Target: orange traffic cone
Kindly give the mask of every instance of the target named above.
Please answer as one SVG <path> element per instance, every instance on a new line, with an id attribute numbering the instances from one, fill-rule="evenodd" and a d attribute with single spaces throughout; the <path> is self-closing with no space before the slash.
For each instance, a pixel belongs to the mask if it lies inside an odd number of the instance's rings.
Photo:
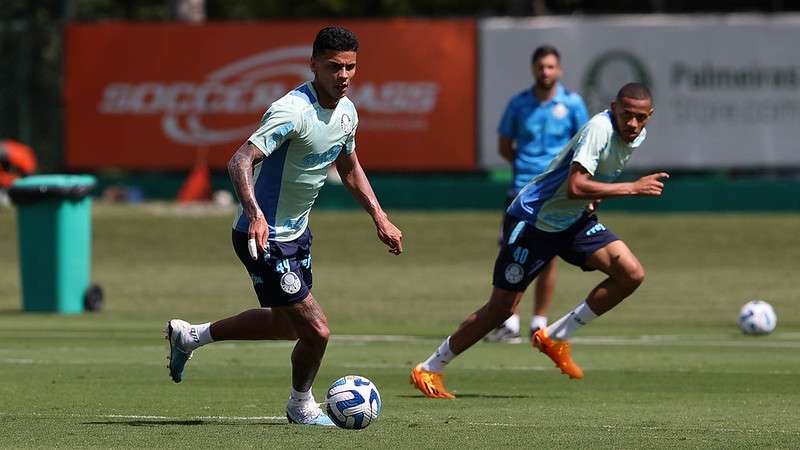
<path id="1" fill-rule="evenodd" d="M 10 140 L 0 141 L 0 189 L 8 189 L 19 176 L 26 176 L 32 174 L 36 169 L 37 163 L 34 151 L 29 147 L 21 143 Z"/>
<path id="2" fill-rule="evenodd" d="M 185 203 L 201 201 L 207 201 L 211 199 L 211 190 L 210 173 L 206 158 L 206 151 L 199 151 L 197 160 L 193 168 L 178 193 L 177 200 L 180 203 Z"/>

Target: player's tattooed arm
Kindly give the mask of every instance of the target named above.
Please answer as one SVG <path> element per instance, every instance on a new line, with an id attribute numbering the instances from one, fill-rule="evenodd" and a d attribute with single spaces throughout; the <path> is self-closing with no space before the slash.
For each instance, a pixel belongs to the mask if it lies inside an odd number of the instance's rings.
<path id="1" fill-rule="evenodd" d="M 229 175 L 244 212 L 249 221 L 249 238 L 255 238 L 259 249 L 267 248 L 268 228 L 266 220 L 256 201 L 254 192 L 253 171 L 254 165 L 265 156 L 256 146 L 246 141 L 234 154 L 229 161 L 227 166 Z"/>
<path id="2" fill-rule="evenodd" d="M 253 167 L 259 160 L 263 158 L 263 153 L 255 146 L 248 142 L 244 142 L 234 154 L 229 161 L 227 167 L 229 176 L 246 215 L 251 219 L 255 217 L 260 211 L 256 202 L 254 194 L 253 181 Z"/>

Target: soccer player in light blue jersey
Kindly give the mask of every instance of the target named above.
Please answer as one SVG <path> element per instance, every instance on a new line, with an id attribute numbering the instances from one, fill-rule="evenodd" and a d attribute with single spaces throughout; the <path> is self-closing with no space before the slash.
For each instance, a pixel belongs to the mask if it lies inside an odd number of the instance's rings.
<path id="1" fill-rule="evenodd" d="M 494 270 L 493 289 L 489 301 L 465 320 L 429 358 L 412 369 L 411 382 L 429 398 L 454 398 L 444 385 L 443 370 L 448 363 L 500 324 L 512 313 L 528 285 L 556 255 L 586 271 L 599 270 L 609 276 L 589 293 L 587 298 L 566 315 L 532 335 L 532 345 L 551 358 L 562 372 L 575 379 L 583 378 L 583 372 L 571 358 L 569 339 L 575 331 L 611 309 L 635 291 L 644 279 L 644 270 L 640 262 L 623 241 L 598 221 L 595 211 L 596 203 L 603 198 L 625 196 L 661 196 L 667 174 L 663 172 L 645 176 L 634 182 L 615 182 L 636 149 L 641 146 L 646 137 L 645 126 L 653 113 L 652 95 L 643 84 L 629 83 L 622 87 L 608 110 L 594 116 L 564 148 L 544 173 L 525 186 L 507 210 L 509 218 Z"/>
<path id="2" fill-rule="evenodd" d="M 535 84 L 511 98 L 498 127 L 499 140 L 498 145 L 500 155 L 512 164 L 513 172 L 512 184 L 507 194 L 506 209 L 523 187 L 534 178 L 544 172 L 551 162 L 588 119 L 587 108 L 579 94 L 567 90 L 559 81 L 562 74 L 559 51 L 550 45 L 537 47 L 531 56 L 531 66 Z M 530 335 L 547 324 L 547 312 L 552 301 L 556 279 L 556 260 L 552 259 L 535 280 L 533 315 L 530 324 Z M 502 325 L 491 332 L 484 339 L 488 342 L 505 342 L 514 343 L 520 341 L 520 319 L 516 310 Z M 504 227 L 508 216 L 504 216 Z"/>
<path id="3" fill-rule="evenodd" d="M 181 382 L 185 364 L 198 347 L 215 341 L 232 340 L 297 340 L 292 356 L 292 388 L 286 412 L 289 421 L 296 424 L 333 426 L 314 398 L 311 389 L 325 351 L 329 335 L 327 319 L 311 292 L 312 284 L 311 232 L 308 226 L 308 216 L 331 164 L 335 164 L 344 185 L 374 220 L 379 238 L 395 256 L 402 252 L 402 233 L 390 221 L 377 200 L 355 154 L 355 134 L 359 122 L 354 105 L 346 96 L 356 69 L 358 42 L 354 34 L 340 27 L 327 27 L 316 35 L 310 65 L 315 79 L 303 84 L 272 104 L 263 116 L 260 126 L 236 152 L 228 163 L 228 171 L 242 205 L 233 223 L 232 239 L 234 250 L 246 268 L 261 306 L 215 322 L 196 325 L 175 318 L 167 323 L 167 338 L 170 344 L 170 375 L 175 382 Z"/>

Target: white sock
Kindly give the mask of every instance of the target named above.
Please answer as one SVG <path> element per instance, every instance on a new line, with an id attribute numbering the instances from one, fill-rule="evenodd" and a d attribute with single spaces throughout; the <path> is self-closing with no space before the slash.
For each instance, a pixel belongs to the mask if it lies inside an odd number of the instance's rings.
<path id="1" fill-rule="evenodd" d="M 566 315 L 547 327 L 547 333 L 550 338 L 558 340 L 566 340 L 570 338 L 573 333 L 583 326 L 591 322 L 594 318 L 598 317 L 588 306 L 584 300 Z"/>
<path id="2" fill-rule="evenodd" d="M 213 342 L 210 332 L 210 323 L 203 323 L 205 324 L 191 325 L 189 331 L 189 335 L 183 344 L 184 347 L 191 351 L 209 343 Z"/>
<path id="3" fill-rule="evenodd" d="M 513 314 L 504 321 L 504 326 L 509 329 L 513 332 L 518 334 L 520 329 L 520 320 L 518 314 Z"/>
<path id="4" fill-rule="evenodd" d="M 547 327 L 547 317 L 545 316 L 538 315 L 534 315 L 531 321 L 530 329 L 531 328 L 533 330 L 538 329 L 542 329 Z"/>
<path id="5" fill-rule="evenodd" d="M 422 369 L 427 371 L 436 372 L 442 372 L 444 368 L 456 355 L 450 350 L 449 341 L 450 337 L 448 337 L 428 359 L 422 363 Z"/>
<path id="6" fill-rule="evenodd" d="M 291 390 L 290 400 L 298 402 L 304 402 L 313 401 L 314 399 L 311 389 L 305 392 L 296 391 L 293 387 Z"/>

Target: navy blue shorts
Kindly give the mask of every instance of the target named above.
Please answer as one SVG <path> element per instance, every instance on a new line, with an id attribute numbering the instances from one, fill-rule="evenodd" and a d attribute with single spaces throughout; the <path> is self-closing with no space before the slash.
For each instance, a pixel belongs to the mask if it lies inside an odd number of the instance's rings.
<path id="1" fill-rule="evenodd" d="M 610 243 L 619 239 L 615 234 L 599 223 L 595 215 L 585 216 L 566 230 L 559 232 L 545 232 L 526 222 L 509 215 L 506 216 L 502 244 L 494 266 L 493 286 L 510 291 L 523 292 L 550 260 L 557 256 L 586 271 L 595 270 L 585 265 L 587 257 Z"/>
<path id="2" fill-rule="evenodd" d="M 265 260 L 260 254 L 258 260 L 252 259 L 247 248 L 248 234 L 234 229 L 232 233 L 232 240 L 234 249 L 238 257 L 246 268 L 261 306 L 266 307 L 286 306 L 301 301 L 307 297 L 312 287 L 312 264 L 311 251 L 312 235 L 310 229 L 306 228 L 305 232 L 295 240 L 287 242 L 269 241 L 270 257 Z"/>

